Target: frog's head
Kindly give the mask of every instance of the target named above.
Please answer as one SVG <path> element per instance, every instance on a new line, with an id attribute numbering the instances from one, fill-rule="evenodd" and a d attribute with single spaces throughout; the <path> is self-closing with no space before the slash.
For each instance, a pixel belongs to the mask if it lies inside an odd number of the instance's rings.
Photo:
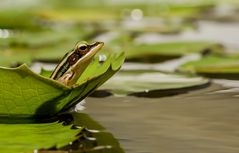
<path id="1" fill-rule="evenodd" d="M 62 83 L 68 86 L 70 86 L 74 85 L 80 76 L 86 68 L 90 63 L 95 54 L 99 52 L 99 50 L 103 47 L 104 43 L 102 42 L 96 42 L 92 44 L 88 44 L 87 42 L 83 41 L 82 42 L 78 42 L 75 46 L 73 50 L 66 54 L 58 65 L 53 72 L 51 76 L 51 78 L 57 80 Z"/>
<path id="2" fill-rule="evenodd" d="M 78 56 L 79 57 L 76 59 L 80 59 L 81 58 L 88 53 L 93 55 L 94 54 L 95 56 L 95 52 L 96 53 L 103 47 L 104 43 L 102 42 L 96 42 L 92 44 L 88 44 L 87 42 L 83 41 L 82 42 L 78 42 L 75 46 L 75 47 L 72 52 L 73 52 L 74 58 L 74 56 Z M 69 58 L 69 62 L 74 62 L 78 60 L 70 59 Z"/>

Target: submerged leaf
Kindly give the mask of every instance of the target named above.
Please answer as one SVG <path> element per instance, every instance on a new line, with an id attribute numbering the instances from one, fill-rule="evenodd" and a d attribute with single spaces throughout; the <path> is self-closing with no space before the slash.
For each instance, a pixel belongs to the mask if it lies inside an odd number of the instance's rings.
<path id="1" fill-rule="evenodd" d="M 190 76 L 179 74 L 172 74 L 155 71 L 143 71 L 140 70 L 136 71 L 121 71 L 110 80 L 106 82 L 103 86 L 100 87 L 100 89 L 110 91 L 116 94 L 127 94 L 146 93 L 143 95 L 147 96 L 147 92 L 149 95 L 151 91 L 158 91 L 155 96 L 160 97 L 160 96 L 169 95 L 175 93 L 175 94 L 179 92 L 180 91 L 185 92 L 184 88 L 188 91 L 189 91 L 200 86 L 202 86 L 209 83 L 209 80 L 201 77 Z"/>

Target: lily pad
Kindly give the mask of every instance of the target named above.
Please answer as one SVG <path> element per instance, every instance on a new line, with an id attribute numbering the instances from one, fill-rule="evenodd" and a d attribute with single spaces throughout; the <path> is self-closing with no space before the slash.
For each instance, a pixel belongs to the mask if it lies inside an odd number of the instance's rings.
<path id="1" fill-rule="evenodd" d="M 141 35 L 139 34 L 152 33 L 169 34 L 178 34 L 184 30 L 189 28 L 191 29 L 195 29 L 196 27 L 195 23 L 187 21 L 183 21 L 175 23 L 175 21 L 167 21 L 169 20 L 163 21 L 154 22 L 150 20 L 147 20 L 147 17 L 145 20 L 141 20 L 141 23 L 140 23 L 136 25 L 134 24 L 130 25 L 130 24 L 125 26 L 124 29 L 129 33 L 134 36 Z"/>
<path id="2" fill-rule="evenodd" d="M 184 93 L 191 90 L 205 87 L 209 84 L 209 80 L 201 77 L 184 75 L 182 74 L 174 74 L 161 72 L 157 71 L 151 71 L 139 70 L 131 71 L 133 70 L 129 71 L 121 71 L 110 80 L 100 87 L 101 90 L 105 90 L 111 92 L 112 92 L 117 95 L 127 95 L 146 96 L 159 97 L 181 93 Z"/>
<path id="3" fill-rule="evenodd" d="M 33 152 L 34 150 L 41 149 L 47 149 L 53 147 L 59 148 L 79 138 L 80 137 L 76 135 L 83 129 L 81 128 L 80 128 L 76 130 L 72 130 L 71 131 L 70 126 L 63 126 L 58 123 L 55 122 L 51 123 L 29 124 L 0 124 L 0 128 L 1 132 L 0 137 L 1 145 L 0 143 L 0 148 L 2 152 L 11 153 L 18 153 L 23 152 L 21 153 Z"/>
<path id="4" fill-rule="evenodd" d="M 76 44 L 75 40 L 83 40 L 94 33 L 95 33 L 95 30 L 87 30 L 79 26 L 77 28 L 65 29 L 64 31 L 52 30 L 43 30 L 36 32 L 32 31 L 20 30 L 10 30 L 8 31 L 10 34 L 8 38 L 4 38 L 0 43 L 0 66 L 9 66 L 16 63 L 25 63 L 29 64 L 33 61 L 55 61 L 61 59 L 66 52 Z"/>
<path id="5" fill-rule="evenodd" d="M 218 44 L 207 42 L 165 42 L 167 43 L 147 44 L 143 44 L 133 45 L 130 47 L 125 50 L 127 50 L 126 54 L 127 60 L 132 61 L 137 61 L 156 62 L 160 62 L 165 60 L 172 59 L 180 57 L 184 55 L 195 53 L 216 52 L 222 52 L 222 46 Z"/>
<path id="6" fill-rule="evenodd" d="M 181 71 L 195 73 L 197 73 L 208 77 L 215 78 L 220 78 L 235 79 L 239 79 L 239 55 L 209 55 L 211 56 L 207 56 L 197 61 L 192 61 L 187 63 L 183 65 L 178 69 Z"/>
<path id="7" fill-rule="evenodd" d="M 35 49 L 44 47 L 49 46 L 53 46 L 57 44 L 59 45 L 62 42 L 68 40 L 68 41 L 73 40 L 77 38 L 79 39 L 82 38 L 88 34 L 89 34 L 94 31 L 92 30 L 85 30 L 87 29 L 80 26 L 76 27 L 78 28 L 70 28 L 72 29 L 65 28 L 64 31 L 56 30 L 58 29 L 52 30 L 49 29 L 36 31 L 28 30 L 8 30 L 9 36 L 1 40 L 1 47 L 10 46 L 8 47 L 23 48 L 33 48 Z"/>
<path id="8" fill-rule="evenodd" d="M 86 71 L 84 73 L 85 77 L 79 79 L 78 83 L 74 88 L 70 88 L 59 83 L 51 79 L 39 75 L 32 72 L 25 64 L 17 68 L 0 68 L 0 74 L 1 78 L 0 87 L 0 100 L 1 98 L 0 107 L 0 116 L 2 117 L 17 118 L 15 117 L 36 119 L 37 118 L 48 118 L 67 110 L 82 100 L 108 79 L 116 72 L 118 71 L 120 67 L 124 60 L 124 53 L 116 56 L 115 55 L 109 56 L 106 61 L 102 63 L 98 59 L 93 62 L 88 66 L 94 69 L 97 65 L 97 69 L 95 75 L 92 75 Z"/>
<path id="9" fill-rule="evenodd" d="M 43 28 L 33 19 L 35 19 L 33 14 L 32 13 L 29 9 L 27 10 L 28 9 L 23 10 L 19 9 L 4 9 L 2 8 L 0 12 L 0 16 L 1 20 L 0 24 L 0 28 L 7 29 L 32 29 L 37 30 L 35 29 L 39 29 Z"/>
<path id="10" fill-rule="evenodd" d="M 38 152 L 52 152 L 52 150 L 56 151 L 62 151 L 62 152 L 71 150 L 72 151 L 81 153 L 82 152 L 97 152 L 104 151 L 118 153 L 122 153 L 124 152 L 120 145 L 113 135 L 106 131 L 106 129 L 97 122 L 95 121 L 86 114 L 80 113 L 76 113 L 62 115 L 57 119 L 61 119 L 57 122 L 45 123 L 26 123 L 21 120 L 17 122 L 10 120 L 0 120 L 0 131 L 1 129 L 0 138 L 1 143 L 0 148 L 2 152 L 11 153 L 28 153 L 37 151 Z"/>
<path id="11" fill-rule="evenodd" d="M 9 66 L 14 66 L 15 64 L 22 63 L 30 64 L 32 62 L 32 58 L 33 58 L 31 53 L 28 52 L 30 51 L 23 49 L 1 49 L 0 54 L 0 65 L 2 66 L 11 67 Z"/>
<path id="12" fill-rule="evenodd" d="M 46 20 L 54 22 L 73 22 L 77 23 L 81 22 L 85 23 L 94 22 L 101 22 L 107 20 L 115 20 L 119 19 L 120 15 L 121 14 L 118 14 L 113 11 L 106 10 L 100 9 L 102 10 L 89 9 L 85 9 L 81 8 L 83 9 L 66 9 L 48 10 L 39 10 L 36 14 L 38 17 L 43 19 Z"/>
<path id="13" fill-rule="evenodd" d="M 107 12 L 110 14 L 114 14 L 115 12 L 119 15 L 122 14 L 127 15 L 131 13 L 129 12 L 135 9 L 140 9 L 146 17 L 153 17 L 157 16 L 168 18 L 196 18 L 200 17 L 200 15 L 205 13 L 208 10 L 213 9 L 215 5 L 213 2 L 203 1 L 191 2 L 187 2 L 188 6 L 187 4 L 186 7 L 184 3 L 175 3 L 167 1 L 164 1 L 160 3 L 155 2 L 149 3 L 140 1 L 132 3 L 120 2 L 121 3 L 104 2 L 106 3 L 97 2 L 93 3 L 85 0 L 81 1 L 71 0 L 71 3 L 55 1 L 47 2 L 50 4 L 54 6 L 55 6 L 55 10 L 57 8 L 66 9 L 64 8 L 70 9 L 74 12 L 74 9 L 79 9 L 85 11 L 83 10 L 87 9 L 93 12 L 90 13 L 93 14 L 96 12 Z M 100 18 L 105 17 L 103 13 L 102 17 L 101 17 L 100 13 Z M 87 18 L 88 17 L 87 13 L 85 13 Z"/>

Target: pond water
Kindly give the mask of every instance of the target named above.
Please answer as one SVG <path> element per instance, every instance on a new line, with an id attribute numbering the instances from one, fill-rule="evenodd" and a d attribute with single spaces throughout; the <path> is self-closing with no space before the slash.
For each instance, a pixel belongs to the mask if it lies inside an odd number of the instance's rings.
<path id="1" fill-rule="evenodd" d="M 213 83 L 210 87 L 185 94 L 175 96 L 160 98 L 152 98 L 122 97 L 94 98 L 87 98 L 86 108 L 83 112 L 88 114 L 108 129 L 119 141 L 127 153 L 157 153 L 161 152 L 166 153 L 193 153 L 201 152 L 216 153 L 237 153 L 239 150 L 239 132 L 237 127 L 239 126 L 239 113 L 238 92 L 234 91 L 229 92 L 225 92 L 225 88 L 218 84 Z"/>

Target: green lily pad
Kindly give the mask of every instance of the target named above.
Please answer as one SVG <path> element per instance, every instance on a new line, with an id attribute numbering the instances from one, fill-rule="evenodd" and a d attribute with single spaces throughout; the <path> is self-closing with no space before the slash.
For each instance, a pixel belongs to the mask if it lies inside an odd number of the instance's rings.
<path id="1" fill-rule="evenodd" d="M 195 61 L 189 62 L 183 65 L 178 69 L 181 71 L 195 73 L 201 74 L 212 78 L 220 78 L 235 79 L 239 79 L 239 55 L 209 55 L 211 56 L 207 56 L 197 61 Z"/>
<path id="2" fill-rule="evenodd" d="M 28 50 L 22 49 L 2 49 L 0 52 L 0 66 L 4 66 L 8 67 L 13 66 L 18 63 L 23 63 L 30 64 L 32 61 L 32 55 Z"/>
<path id="3" fill-rule="evenodd" d="M 102 12 L 107 12 L 111 14 L 117 13 L 119 15 L 123 13 L 126 15 L 131 11 L 134 9 L 140 9 L 146 17 L 156 17 L 175 18 L 196 18 L 200 17 L 200 15 L 205 13 L 208 9 L 213 9 L 215 5 L 215 3 L 208 1 L 187 2 L 188 6 L 183 3 L 175 3 L 167 1 L 163 1 L 160 3 L 149 3 L 140 1 L 131 3 L 122 2 L 118 3 L 114 3 L 108 2 L 104 3 L 98 2 L 93 3 L 85 0 L 81 1 L 71 0 L 71 3 L 55 1 L 48 2 L 48 4 L 50 4 L 56 8 L 54 9 L 66 9 L 64 8 L 71 9 L 72 12 L 76 9 L 83 10 L 87 9 L 93 12 L 90 14 L 94 14 L 95 12 L 99 12 L 101 16 L 101 13 Z M 86 12 L 86 17 L 88 16 Z"/>
<path id="4" fill-rule="evenodd" d="M 76 130 L 72 130 L 71 131 L 70 126 L 63 126 L 58 123 L 55 122 L 51 123 L 29 124 L 0 124 L 0 128 L 1 132 L 0 137 L 1 145 L 0 143 L 0 148 L 2 152 L 11 153 L 18 153 L 23 152 L 21 153 L 33 152 L 34 150 L 41 149 L 47 149 L 53 147 L 59 148 L 79 138 L 80 137 L 76 135 L 83 129 L 81 128 L 80 128 Z"/>
<path id="5" fill-rule="evenodd" d="M 67 51 L 69 51 L 69 48 L 72 48 L 75 44 L 71 42 L 67 41 L 65 42 L 67 43 L 57 45 L 55 46 L 47 46 L 40 48 L 34 48 L 23 47 L 25 48 L 17 47 L 12 47 L 5 49 L 0 49 L 0 65 L 2 66 L 9 67 L 13 66 L 17 63 L 25 63 L 28 65 L 29 65 L 34 61 L 38 61 L 55 62 L 60 60 Z"/>
<path id="6" fill-rule="evenodd" d="M 161 13 L 160 16 L 162 16 L 166 18 L 176 18 L 176 17 L 184 19 L 198 19 L 202 17 L 204 15 L 210 10 L 213 10 L 215 7 L 216 6 L 215 3 L 207 1 L 203 1 L 199 2 L 194 2 L 190 3 L 189 1 L 188 5 L 183 4 L 185 3 L 180 4 L 176 4 L 172 3 L 166 4 L 160 7 L 164 10 L 159 13 Z"/>
<path id="7" fill-rule="evenodd" d="M 16 122 L 12 120 L 0 120 L 0 131 L 1 129 L 0 138 L 1 143 L 0 146 L 1 151 L 7 153 L 30 153 L 35 151 L 40 152 L 51 152 L 51 150 L 63 151 L 67 151 L 71 150 L 75 152 L 98 152 L 103 151 L 118 153 L 123 153 L 123 150 L 118 142 L 111 133 L 107 132 L 105 128 L 91 118 L 87 114 L 79 113 L 74 113 L 61 115 L 59 122 L 43 123 L 26 123 L 22 120 L 19 120 Z"/>
<path id="8" fill-rule="evenodd" d="M 87 30 L 81 26 L 76 27 L 78 28 L 70 28 L 72 29 L 65 28 L 64 31 L 56 30 L 51 30 L 49 29 L 36 31 L 28 30 L 8 30 L 9 34 L 9 36 L 1 40 L 1 47 L 6 47 L 6 46 L 18 48 L 35 48 L 33 49 L 43 48 L 49 46 L 59 45 L 61 43 L 66 41 L 67 40 L 81 39 L 82 38 L 88 34 L 89 34 L 94 31 L 92 30 Z"/>
<path id="9" fill-rule="evenodd" d="M 126 27 L 125 29 L 128 33 L 132 33 L 132 35 L 136 35 L 136 36 L 140 34 L 149 33 L 153 33 L 170 34 L 178 34 L 184 30 L 189 28 L 191 29 L 195 29 L 196 27 L 195 23 L 187 21 L 183 21 L 178 23 L 174 23 L 173 21 L 167 21 L 167 20 L 163 22 L 162 21 L 158 23 L 154 23 L 150 22 L 147 24 L 146 25 L 144 24 L 137 26 Z M 147 21 L 146 19 L 145 23 Z"/>
<path id="10" fill-rule="evenodd" d="M 206 86 L 209 82 L 209 80 L 201 77 L 184 75 L 182 74 L 173 74 L 156 71 L 134 70 L 136 71 L 121 71 L 116 75 L 99 88 L 99 89 L 109 91 L 115 93 L 113 94 L 122 95 L 131 95 L 160 97 L 174 94 L 183 93 L 188 91 Z"/>
<path id="11" fill-rule="evenodd" d="M 6 7 L 2 7 L 4 8 L 0 13 L 1 22 L 0 25 L 1 28 L 15 28 L 33 29 L 37 30 L 41 28 L 47 26 L 50 20 L 55 23 L 65 21 L 63 22 L 75 23 L 79 22 L 83 23 L 88 22 L 96 22 L 101 23 L 101 21 L 110 20 L 116 20 L 121 19 L 123 15 L 127 16 L 127 17 L 131 15 L 131 10 L 138 9 L 142 10 L 144 16 L 149 17 L 159 17 L 167 19 L 197 19 L 204 15 L 208 10 L 212 10 L 215 6 L 215 3 L 211 2 L 188 2 L 188 5 L 177 3 L 177 4 L 170 2 L 156 3 L 148 4 L 140 2 L 132 3 L 131 4 L 125 3 L 102 3 L 100 2 L 90 3 L 86 1 L 79 1 L 72 0 L 69 2 L 60 2 L 56 1 L 52 2 L 48 2 L 43 1 L 32 3 L 32 6 L 27 7 L 23 5 L 16 7 L 18 8 Z"/>
<path id="12" fill-rule="evenodd" d="M 147 44 L 132 45 L 132 46 L 126 49 L 127 50 L 126 54 L 127 60 L 134 61 L 135 61 L 158 62 L 170 59 L 177 58 L 184 55 L 195 53 L 216 52 L 222 52 L 222 46 L 218 44 L 206 42 L 167 42 L 167 43 Z"/>
<path id="13" fill-rule="evenodd" d="M 99 60 L 95 60 L 88 67 L 93 69 L 97 66 L 94 76 L 86 71 L 84 72 L 90 75 L 83 74 L 85 75 L 84 79 L 80 78 L 77 85 L 72 88 L 65 86 L 53 80 L 39 75 L 34 73 L 25 65 L 23 65 L 17 68 L 0 68 L 0 74 L 1 78 L 0 87 L 1 94 L 0 95 L 1 102 L 0 103 L 0 116 L 5 117 L 14 118 L 18 117 L 35 119 L 38 118 L 48 118 L 53 116 L 59 113 L 67 110 L 82 100 L 113 75 L 120 67 L 124 60 L 124 53 L 116 56 L 115 55 L 109 56 L 105 62 L 99 62 Z"/>
<path id="14" fill-rule="evenodd" d="M 1 21 L 0 24 L 0 28 L 3 29 L 33 29 L 35 30 L 43 28 L 33 19 L 35 19 L 33 14 L 32 13 L 28 8 L 28 10 L 14 9 L 1 9 L 0 14 Z"/>
<path id="15" fill-rule="evenodd" d="M 38 17 L 43 19 L 46 20 L 54 22 L 76 22 L 74 23 L 81 22 L 85 23 L 90 22 L 100 22 L 104 20 L 117 20 L 120 16 L 120 14 L 117 14 L 112 11 L 100 9 L 102 10 L 98 11 L 100 10 L 90 9 L 58 9 L 56 10 L 42 10 L 37 12 L 36 14 Z"/>
<path id="16" fill-rule="evenodd" d="M 75 40 L 82 40 L 95 33 L 95 30 L 87 30 L 79 25 L 77 28 L 65 29 L 64 31 L 50 30 L 43 30 L 36 32 L 24 30 L 18 30 L 9 31 L 10 35 L 8 38 L 4 38 L 0 43 L 0 65 L 9 67 L 13 64 L 18 63 L 25 63 L 29 64 L 33 61 L 55 61 L 61 59 L 65 53 L 75 45 Z"/>

